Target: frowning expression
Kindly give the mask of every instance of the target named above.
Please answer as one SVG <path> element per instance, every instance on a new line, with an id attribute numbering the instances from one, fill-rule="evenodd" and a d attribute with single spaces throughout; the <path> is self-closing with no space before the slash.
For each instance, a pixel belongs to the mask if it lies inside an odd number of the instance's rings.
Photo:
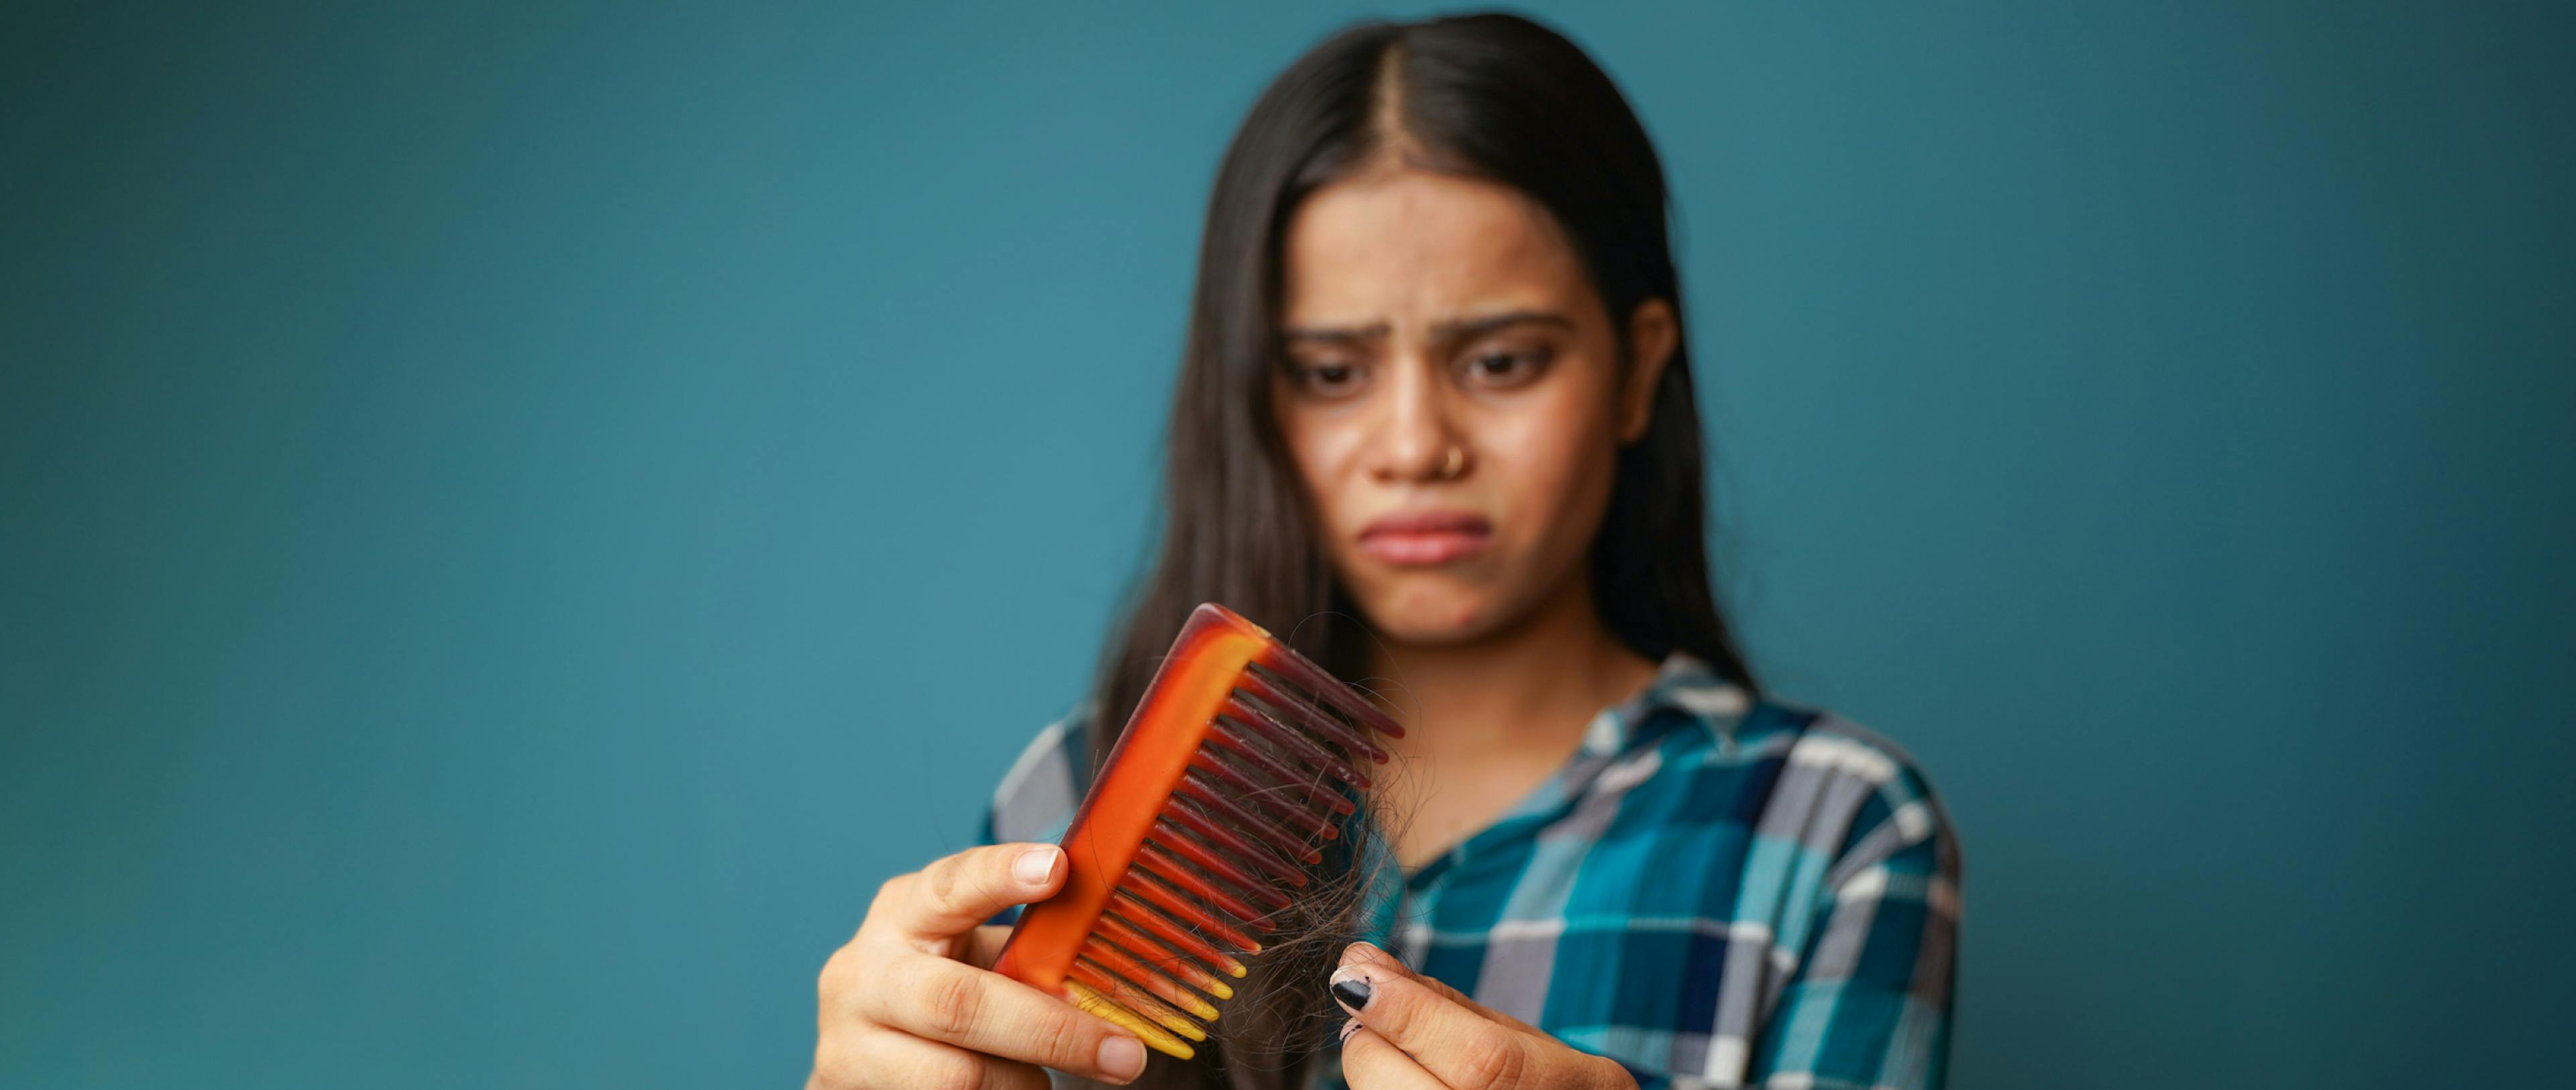
<path id="1" fill-rule="evenodd" d="M 1335 182 L 1306 198 L 1284 235 L 1280 361 L 1273 387 L 1278 423 L 1320 520 L 1324 547 L 1344 585 L 1383 637 L 1404 642 L 1447 645 L 1484 638 L 1526 617 L 1553 596 L 1583 590 L 1586 556 L 1609 501 L 1618 446 L 1643 434 L 1654 381 L 1676 336 L 1669 305 L 1652 299 L 1625 318 L 1633 362 L 1623 367 L 1619 332 L 1556 219 L 1516 189 L 1478 180 L 1409 169 L 1386 169 Z"/>

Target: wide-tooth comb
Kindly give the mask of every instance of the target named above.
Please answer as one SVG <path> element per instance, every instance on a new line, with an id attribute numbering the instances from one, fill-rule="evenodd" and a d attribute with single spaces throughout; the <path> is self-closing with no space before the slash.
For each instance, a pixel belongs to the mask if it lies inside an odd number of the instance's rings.
<path id="1" fill-rule="evenodd" d="M 1054 994 L 1129 1030 L 1156 1050 L 1187 1060 L 1246 969 L 1240 958 L 1256 954 L 1310 874 L 1370 783 L 1365 767 L 1389 759 L 1370 734 L 1403 735 L 1392 718 L 1264 630 L 1221 606 L 1205 603 L 1192 612 L 1061 841 L 1071 868 L 1058 895 L 1027 907 L 1000 955 L 995 971 Z"/>

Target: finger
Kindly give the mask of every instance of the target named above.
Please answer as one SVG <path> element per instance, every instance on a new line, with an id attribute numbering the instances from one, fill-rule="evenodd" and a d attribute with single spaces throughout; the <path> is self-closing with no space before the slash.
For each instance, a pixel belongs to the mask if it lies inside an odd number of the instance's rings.
<path id="1" fill-rule="evenodd" d="M 1393 971 L 1405 975 L 1449 999 L 1487 1018 L 1529 1033 L 1542 1033 L 1537 1028 L 1513 1016 L 1496 1010 L 1472 999 L 1444 982 L 1415 971 L 1404 965 L 1391 954 L 1367 942 L 1356 942 L 1345 949 L 1341 964 L 1371 963 L 1385 965 Z"/>
<path id="2" fill-rule="evenodd" d="M 998 960 L 1000 953 L 1014 929 L 1000 925 L 984 925 L 967 934 L 955 955 L 957 959 L 978 968 L 990 969 Z"/>
<path id="3" fill-rule="evenodd" d="M 873 1090 L 880 1087 L 954 1088 L 958 1090 L 1047 1090 L 1049 1078 L 1036 1066 L 976 1055 L 963 1049 L 888 1030 L 860 1034 L 834 1056 L 820 1057 L 807 1090 Z"/>
<path id="4" fill-rule="evenodd" d="M 1342 965 L 1330 978 L 1334 997 L 1369 1030 L 1406 1053 L 1447 1086 L 1459 1090 L 1518 1087 L 1541 1075 L 1542 1059 L 1531 1037 L 1517 1028 L 1493 1020 L 1431 988 L 1409 974 L 1379 963 L 1361 962 Z"/>
<path id="5" fill-rule="evenodd" d="M 1341 1043 L 1341 1065 L 1343 1077 L 1351 1090 L 1447 1090 L 1441 1081 L 1410 1056 L 1370 1029 L 1360 1026 Z"/>
<path id="6" fill-rule="evenodd" d="M 1124 1083 L 1137 1077 L 1145 1063 L 1145 1047 L 1136 1037 L 1018 981 L 943 958 L 911 956 L 895 963 L 860 1002 L 864 1016 L 881 1025 L 984 1054 L 1050 1067 L 1085 1077 Z"/>
<path id="7" fill-rule="evenodd" d="M 1050 844 L 1003 844 L 976 848 L 939 859 L 921 871 L 892 880 L 880 892 L 877 905 L 869 912 L 869 923 L 881 923 L 916 945 L 942 942 L 969 931 L 1008 907 L 1044 899 L 1058 890 L 1067 872 L 1063 850 Z"/>

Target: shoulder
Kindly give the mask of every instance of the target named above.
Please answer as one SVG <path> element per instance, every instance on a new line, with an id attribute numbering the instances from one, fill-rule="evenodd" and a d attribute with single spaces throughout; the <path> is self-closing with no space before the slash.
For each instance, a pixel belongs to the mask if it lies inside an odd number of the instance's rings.
<path id="1" fill-rule="evenodd" d="M 1956 873 L 1956 837 L 1922 766 L 1897 743 L 1835 712 L 1752 693 L 1688 655 L 1676 654 L 1666 659 L 1654 683 L 1633 702 L 1595 720 L 1585 751 L 1617 754 L 1593 786 L 1614 791 L 1641 787 L 1691 797 L 1694 803 L 1668 808 L 1678 819 L 1745 825 L 1763 848 L 1752 859 L 1787 866 L 1792 874 L 1832 881 L 1919 847 L 1902 865 Z"/>
<path id="2" fill-rule="evenodd" d="M 1055 839 L 1071 819 L 1092 772 L 1088 740 L 1089 709 L 1087 705 L 1045 725 L 1024 745 L 997 785 L 987 816 L 985 839 L 989 842 L 1043 841 Z"/>
<path id="3" fill-rule="evenodd" d="M 1957 834 L 1921 764 L 1897 743 L 1834 712 L 1766 699 L 1753 703 L 1733 740 L 1744 754 L 1777 763 L 1762 810 L 1762 833 L 1792 837 L 1805 849 L 1833 861 L 1826 883 L 1904 855 L 1920 855 L 1922 868 L 1955 874 L 1959 865 Z"/>

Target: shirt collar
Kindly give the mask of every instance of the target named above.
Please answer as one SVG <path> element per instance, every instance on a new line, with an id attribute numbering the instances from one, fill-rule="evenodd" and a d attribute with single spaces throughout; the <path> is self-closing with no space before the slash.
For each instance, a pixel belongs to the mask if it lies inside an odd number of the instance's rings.
<path id="1" fill-rule="evenodd" d="M 1488 827 L 1397 883 L 1404 890 L 1420 891 L 1445 873 L 1457 860 L 1498 840 L 1525 835 L 1535 822 L 1544 822 L 1593 788 L 1607 770 L 1622 766 L 1652 768 L 1653 744 L 1674 729 L 1695 725 L 1710 732 L 1723 747 L 1753 703 L 1745 689 L 1723 678 L 1704 662 L 1682 652 L 1668 654 L 1651 680 L 1631 697 L 1596 714 L 1579 748 L 1564 765 Z M 1395 875 L 1390 849 L 1371 838 L 1374 849 L 1385 853 L 1386 874 Z"/>
<path id="2" fill-rule="evenodd" d="M 1649 683 L 1627 699 L 1600 712 L 1587 729 L 1580 751 L 1584 757 L 1609 757 L 1631 749 L 1682 722 L 1700 722 L 1718 736 L 1727 736 L 1751 705 L 1750 695 L 1740 686 L 1718 675 L 1710 665 L 1681 650 L 1668 654 Z M 1660 716 L 1655 713 L 1668 710 L 1681 714 Z"/>

